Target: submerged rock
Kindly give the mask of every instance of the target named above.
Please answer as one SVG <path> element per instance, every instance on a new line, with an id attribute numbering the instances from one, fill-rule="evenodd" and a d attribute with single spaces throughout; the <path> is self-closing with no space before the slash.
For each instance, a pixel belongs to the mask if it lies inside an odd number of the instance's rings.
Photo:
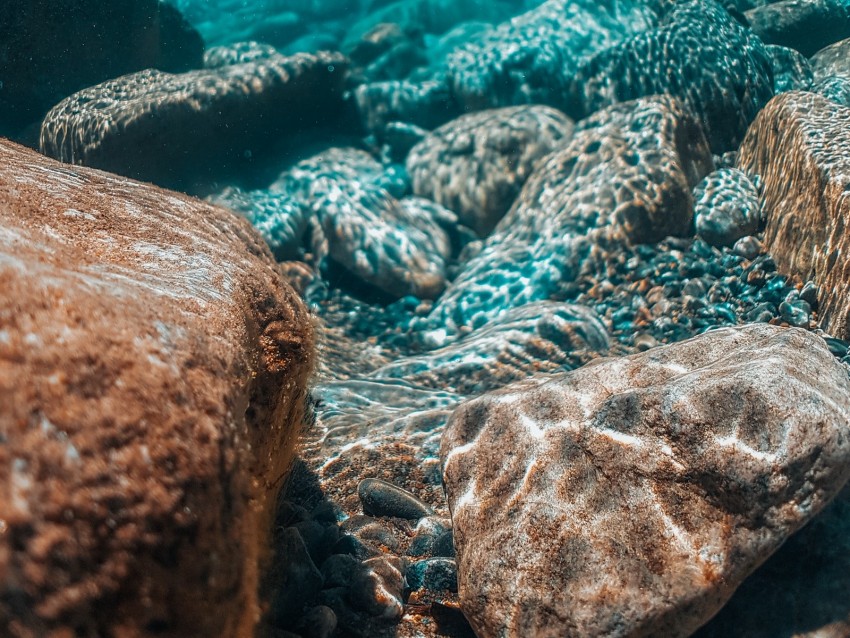
<path id="1" fill-rule="evenodd" d="M 445 81 L 433 80 L 418 82 L 397 80 L 363 84 L 354 91 L 354 99 L 364 128 L 381 139 L 387 126 L 393 122 L 401 122 L 414 125 L 426 129 L 433 129 L 458 116 L 461 112 Z"/>
<path id="2" fill-rule="evenodd" d="M 733 168 L 715 171 L 704 178 L 696 188 L 694 194 L 696 232 L 710 244 L 717 247 L 730 246 L 743 237 L 755 234 L 758 230 L 760 219 L 758 189 L 744 172 Z"/>
<path id="3" fill-rule="evenodd" d="M 772 59 L 763 44 L 712 0 L 698 0 L 677 5 L 657 28 L 636 35 L 598 54 L 579 68 L 572 80 L 568 113 L 579 119 L 611 104 L 655 94 L 668 94 L 680 99 L 704 127 L 713 151 L 719 153 L 736 147 L 756 114 L 773 95 Z"/>
<path id="4" fill-rule="evenodd" d="M 637 243 L 658 241 L 666 236 L 689 233 L 693 215 L 691 189 L 714 166 L 702 129 L 675 99 L 663 96 L 616 105 L 583 122 L 569 144 L 539 162 L 510 211 L 499 223 L 478 254 L 467 263 L 436 304 L 430 315 L 418 324 L 423 344 L 437 348 L 456 338 L 462 327 L 476 329 L 508 309 L 548 298 L 562 282 L 575 279 L 591 246 L 601 236 Z"/>
<path id="5" fill-rule="evenodd" d="M 792 534 L 824 507 L 850 476 L 850 380 L 820 339 L 802 330 L 753 325 L 714 331 L 688 341 L 625 358 L 606 360 L 563 375 L 548 383 L 518 384 L 464 404 L 455 412 L 443 436 L 441 454 L 457 552 L 461 606 L 479 636 L 688 635 L 718 611 L 739 584 Z"/>
<path id="6" fill-rule="evenodd" d="M 265 148 L 283 133 L 296 131 L 302 121 L 316 124 L 340 117 L 347 60 L 341 54 L 324 52 L 286 57 L 278 55 L 242 63 L 176 74 L 148 70 L 125 76 L 82 90 L 59 103 L 46 116 L 41 126 L 40 147 L 43 153 L 65 162 L 96 167 L 166 185 L 180 185 L 240 160 L 254 151 Z"/>
<path id="7" fill-rule="evenodd" d="M 850 253 L 846 223 L 850 208 L 847 192 L 850 186 L 850 110 L 814 93 L 790 92 L 775 97 L 760 114 L 748 132 L 740 150 L 739 163 L 743 170 L 760 175 L 763 185 L 760 201 L 766 220 L 764 243 L 782 272 L 799 275 L 803 280 L 814 279 L 819 286 L 818 300 L 821 327 L 832 335 L 845 339 L 850 338 L 850 280 L 846 255 Z"/>
<path id="8" fill-rule="evenodd" d="M 835 43 L 822 49 L 811 57 L 810 62 L 814 72 L 815 79 L 819 81 L 826 80 L 831 78 L 838 77 L 850 80 L 850 38 Z"/>
<path id="9" fill-rule="evenodd" d="M 307 309 L 280 276 L 266 247 L 246 222 L 220 208 L 178 194 L 85 168 L 71 168 L 0 140 L 0 445 L 0 625 L 16 636 L 149 634 L 151 626 L 175 635 L 249 636 L 259 616 L 258 575 L 267 554 L 275 492 L 288 469 L 304 413 L 305 384 L 312 368 L 313 334 Z"/>
<path id="10" fill-rule="evenodd" d="M 754 33 L 767 44 L 777 44 L 795 49 L 807 57 L 828 45 L 843 39 L 850 37 L 850 5 L 844 0 L 782 0 L 753 8 L 745 13 L 746 19 Z"/>
<path id="11" fill-rule="evenodd" d="M 774 94 L 794 90 L 809 90 L 814 80 L 814 75 L 812 66 L 804 56 L 794 49 L 777 45 L 768 45 L 766 48 L 771 56 L 773 72 L 773 79 Z"/>
<path id="12" fill-rule="evenodd" d="M 522 104 L 538 104 L 561 105 L 570 79 L 578 66 L 579 59 L 606 48 L 629 36 L 647 29 L 655 22 L 655 14 L 641 2 L 614 2 L 600 3 L 595 0 L 548 0 L 542 4 L 461 46 L 448 57 L 447 64 L 450 85 L 459 103 L 468 111 Z"/>
<path id="13" fill-rule="evenodd" d="M 572 134 L 573 124 L 564 114 L 552 108 L 533 105 L 490 110 L 465 115 L 442 126 L 415 146 L 407 157 L 406 165 L 416 194 L 433 200 L 457 213 L 461 222 L 473 229 L 481 236 L 486 236 L 511 206 L 537 161 L 567 141 Z"/>
<path id="14" fill-rule="evenodd" d="M 98 0 L 77 0 L 71 4 L 50 0 L 5 1 L 0 19 L 0 135 L 9 135 L 24 125 L 39 120 L 50 107 L 79 89 L 117 76 L 150 68 L 171 72 L 180 72 L 201 66 L 204 46 L 202 39 L 171 4 L 157 0 L 114 0 L 106 4 Z"/>

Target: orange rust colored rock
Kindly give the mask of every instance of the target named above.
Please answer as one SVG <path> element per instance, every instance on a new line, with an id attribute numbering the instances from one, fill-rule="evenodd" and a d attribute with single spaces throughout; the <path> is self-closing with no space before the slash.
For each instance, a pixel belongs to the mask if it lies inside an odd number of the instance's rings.
<path id="1" fill-rule="evenodd" d="M 781 94 L 770 101 L 752 124 L 740 149 L 739 164 L 743 169 L 760 175 L 764 184 L 761 196 L 763 210 L 767 220 L 764 243 L 781 271 L 815 281 L 819 287 L 821 326 L 836 337 L 850 339 L 850 233 L 847 228 L 850 216 L 850 109 L 813 93 L 794 91 Z"/>
<path id="2" fill-rule="evenodd" d="M 246 222 L 222 209 L 188 197 L 90 169 L 66 166 L 0 139 L 0 636 L 250 636 L 259 617 L 258 582 L 268 545 L 272 504 L 292 457 L 302 417 L 306 381 L 313 365 L 313 334 L 307 310 L 278 272 L 267 248 Z"/>

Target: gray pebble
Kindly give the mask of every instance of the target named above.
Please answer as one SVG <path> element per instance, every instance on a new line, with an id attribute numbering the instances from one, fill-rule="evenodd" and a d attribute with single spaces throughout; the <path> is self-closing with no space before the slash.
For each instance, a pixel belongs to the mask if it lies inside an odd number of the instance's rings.
<path id="1" fill-rule="evenodd" d="M 361 501 L 364 513 L 375 516 L 397 517 L 412 520 L 416 520 L 434 513 L 430 507 L 422 502 L 412 494 L 392 484 L 378 479 L 368 478 L 362 480 L 358 487 L 358 495 Z"/>
<path id="2" fill-rule="evenodd" d="M 424 588 L 433 591 L 442 591 L 447 590 L 457 592 L 457 567 L 454 559 L 439 557 L 435 557 L 413 563 L 407 570 L 406 576 L 409 588 L 415 590 Z"/>
<path id="3" fill-rule="evenodd" d="M 402 617 L 404 608 L 403 599 L 405 565 L 401 558 L 393 556 L 383 556 L 370 559 L 361 563 L 355 571 L 348 589 L 348 600 L 355 609 L 361 609 L 373 616 L 393 620 L 398 620 Z"/>

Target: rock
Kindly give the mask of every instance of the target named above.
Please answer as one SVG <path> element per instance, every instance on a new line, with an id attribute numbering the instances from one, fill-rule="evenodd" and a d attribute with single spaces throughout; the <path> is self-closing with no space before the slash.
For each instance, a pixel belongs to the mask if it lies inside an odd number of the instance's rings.
<path id="1" fill-rule="evenodd" d="M 557 107 L 562 105 L 566 89 L 580 58 L 604 49 L 629 36 L 649 28 L 655 21 L 655 15 L 643 3 L 599 3 L 592 0 L 549 0 L 465 44 L 449 55 L 447 66 L 450 85 L 460 105 L 467 110 L 478 110 L 523 104 L 546 104 Z"/>
<path id="2" fill-rule="evenodd" d="M 484 238 L 510 208 L 537 161 L 567 141 L 572 136 L 573 124 L 564 114 L 552 108 L 533 105 L 490 110 L 465 115 L 442 126 L 413 148 L 406 161 L 415 194 L 435 201 L 458 214 L 459 220 Z"/>
<path id="3" fill-rule="evenodd" d="M 702 124 L 714 153 L 735 149 L 754 117 L 773 95 L 771 57 L 762 43 L 712 0 L 700 0 L 679 4 L 657 28 L 638 34 L 601 52 L 580 66 L 570 84 L 570 105 L 565 111 L 576 119 L 581 119 L 606 106 L 630 99 L 664 93 L 679 98 Z"/>
<path id="4" fill-rule="evenodd" d="M 747 236 L 736 241 L 733 247 L 733 251 L 737 254 L 747 259 L 752 260 L 756 258 L 763 250 L 763 246 L 760 240 L 752 236 Z"/>
<path id="5" fill-rule="evenodd" d="M 361 609 L 376 617 L 392 620 L 399 620 L 403 614 L 404 565 L 401 559 L 391 556 L 382 556 L 369 559 L 363 562 L 355 572 L 348 589 L 348 599 L 355 609 Z"/>
<path id="6" fill-rule="evenodd" d="M 482 250 L 468 262 L 417 329 L 422 329 L 421 340 L 434 348 L 458 337 L 461 327 L 477 329 L 507 309 L 548 298 L 563 281 L 575 280 L 592 245 L 603 238 L 632 243 L 655 242 L 667 236 L 689 234 L 693 216 L 691 189 L 714 166 L 701 128 L 676 100 L 662 96 L 616 105 L 583 122 L 569 144 L 539 162 L 513 206 L 488 238 Z"/>
<path id="7" fill-rule="evenodd" d="M 775 94 L 792 90 L 809 90 L 814 80 L 814 75 L 812 67 L 808 60 L 796 50 L 776 45 L 769 45 L 765 47 L 771 56 L 774 82 L 773 87 Z"/>
<path id="8" fill-rule="evenodd" d="M 213 69 L 224 67 L 236 64 L 242 64 L 264 60 L 275 59 L 280 53 L 273 46 L 255 41 L 246 41 L 209 48 L 204 52 L 203 64 L 204 68 Z"/>
<path id="9" fill-rule="evenodd" d="M 363 506 L 364 513 L 371 516 L 384 517 L 394 517 L 414 520 L 418 520 L 426 516 L 433 514 L 433 510 L 410 493 L 388 482 L 372 478 L 367 478 L 362 480 L 358 486 L 358 495 Z"/>
<path id="10" fill-rule="evenodd" d="M 850 107 L 850 79 L 846 79 L 842 77 L 834 77 L 815 82 L 811 88 L 812 92 L 816 93 L 835 103 L 845 107 Z"/>
<path id="11" fill-rule="evenodd" d="M 730 246 L 743 237 L 755 234 L 758 230 L 760 218 L 758 189 L 744 172 L 734 168 L 715 171 L 704 178 L 697 186 L 694 193 L 695 204 L 694 208 L 697 233 L 710 244 L 717 247 Z"/>
<path id="12" fill-rule="evenodd" d="M 745 15 L 750 27 L 757 36 L 767 44 L 777 44 L 795 49 L 808 58 L 824 47 L 840 40 L 850 37 L 850 6 L 843 0 L 782 0 L 751 9 Z"/>
<path id="13" fill-rule="evenodd" d="M 299 627 L 302 631 L 302 635 L 306 638 L 331 638 L 337 627 L 337 620 L 336 615 L 331 608 L 323 605 L 319 605 L 306 611 Z"/>
<path id="14" fill-rule="evenodd" d="M 43 153 L 66 162 L 91 166 L 166 185 L 181 185 L 222 170 L 234 162 L 242 162 L 256 150 L 265 148 L 280 135 L 298 129 L 300 120 L 319 124 L 340 117 L 347 61 L 341 54 L 325 52 L 255 59 L 251 62 L 189 72 L 176 75 L 149 70 L 121 77 L 83 90 L 57 104 L 46 116 L 41 128 L 40 147 Z"/>
<path id="15" fill-rule="evenodd" d="M 736 587 L 790 536 L 824 507 L 850 476 L 850 438 L 847 426 L 850 403 L 850 379 L 819 338 L 804 331 L 761 324 L 713 331 L 687 341 L 624 358 L 606 360 L 566 374 L 550 382 L 518 384 L 463 404 L 454 414 L 444 434 L 441 453 L 457 551 L 461 607 L 479 636 L 652 635 L 687 636 L 714 615 L 732 594 Z"/>
<path id="16" fill-rule="evenodd" d="M 7 3 L 0 18 L 0 107 L 0 135 L 8 135 L 41 118 L 52 105 L 81 88 L 118 76 L 148 68 L 155 68 L 171 72 L 180 72 L 201 66 L 204 45 L 199 35 L 170 4 L 152 0 L 116 0 L 105 5 L 98 0 L 79 0 L 70 4 L 43 0 Z"/>
<path id="17" fill-rule="evenodd" d="M 478 394 L 536 374 L 580 367 L 592 357 L 606 354 L 610 344 L 607 330 L 595 312 L 583 306 L 546 301 L 538 301 L 508 309 L 499 316 L 459 340 L 424 354 L 399 358 L 367 375 L 375 379 L 399 379 L 418 386 L 452 391 L 465 395 Z M 448 333 L 437 329 L 423 339 L 424 345 L 433 347 L 448 339 Z"/>
<path id="18" fill-rule="evenodd" d="M 279 529 L 275 539 L 276 558 L 270 572 L 277 585 L 276 591 L 272 594 L 271 611 L 275 624 L 286 627 L 293 626 L 302 615 L 306 606 L 318 596 L 323 584 L 322 574 L 315 565 L 299 532 L 294 526 Z"/>
<path id="19" fill-rule="evenodd" d="M 782 272 L 799 275 L 804 281 L 812 279 L 821 287 L 818 299 L 820 326 L 829 333 L 843 339 L 850 337 L 850 279 L 846 274 L 848 267 L 845 256 L 849 251 L 844 221 L 850 213 L 850 199 L 845 195 L 850 187 L 850 110 L 815 94 L 802 92 L 791 92 L 775 97 L 760 114 L 748 132 L 740 150 L 739 163 L 743 170 L 760 175 L 763 184 L 761 202 L 766 221 L 764 244 Z"/>
<path id="20" fill-rule="evenodd" d="M 304 202 L 282 195 L 270 193 L 266 191 L 246 191 L 236 187 L 227 187 L 222 191 L 208 198 L 212 203 L 229 208 L 243 216 L 257 229 L 271 249 L 277 261 L 300 260 L 305 259 L 305 250 L 310 243 L 306 237 L 311 227 L 311 216 Z"/>
<path id="21" fill-rule="evenodd" d="M 408 567 L 406 574 L 408 585 L 412 590 L 427 589 L 435 592 L 446 591 L 457 592 L 457 567 L 454 559 L 450 558 L 435 557 L 415 562 Z"/>
<path id="22" fill-rule="evenodd" d="M 223 209 L 178 194 L 85 168 L 70 168 L 5 141 L 0 141 L 0 400 L 0 521 L 0 627 L 14 626 L 13 636 L 147 634 L 152 626 L 177 635 L 250 635 L 259 613 L 257 594 L 261 560 L 267 553 L 276 493 L 289 465 L 304 413 L 305 384 L 312 370 L 313 334 L 307 309 L 277 273 L 270 254 L 248 224 Z"/>
<path id="23" fill-rule="evenodd" d="M 850 37 L 823 48 L 812 56 L 810 60 L 811 66 L 813 70 L 815 79 L 820 81 L 835 77 L 839 77 L 850 80 Z"/>
<path id="24" fill-rule="evenodd" d="M 429 130 L 441 125 L 459 115 L 460 111 L 446 83 L 438 80 L 415 82 L 401 80 L 369 83 L 358 86 L 354 92 L 354 99 L 364 128 L 371 133 L 381 137 L 385 128 L 392 122 L 401 122 L 414 125 Z"/>
<path id="25" fill-rule="evenodd" d="M 384 177 L 383 167 L 366 152 L 351 148 L 335 148 L 302 161 L 286 172 L 272 185 L 271 190 L 300 202 L 312 212 L 327 244 L 328 258 L 345 269 L 349 278 L 353 277 L 393 297 L 412 295 L 421 298 L 430 298 L 439 294 L 445 286 L 445 267 L 452 250 L 451 241 L 444 228 L 457 223 L 454 214 L 438 205 L 421 198 L 396 198 L 390 195 L 380 182 Z"/>
<path id="26" fill-rule="evenodd" d="M 450 553 L 443 553 L 446 549 L 446 533 L 451 537 L 450 521 L 432 516 L 419 519 L 415 529 L 415 535 L 408 548 L 407 555 L 417 557 L 428 556 L 453 556 L 453 546 Z M 451 544 L 451 538 L 448 543 Z"/>

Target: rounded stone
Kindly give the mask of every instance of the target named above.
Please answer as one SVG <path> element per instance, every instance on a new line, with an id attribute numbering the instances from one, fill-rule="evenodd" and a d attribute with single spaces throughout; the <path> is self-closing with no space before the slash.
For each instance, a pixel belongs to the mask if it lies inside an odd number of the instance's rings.
<path id="1" fill-rule="evenodd" d="M 368 478 L 362 480 L 358 486 L 358 495 L 360 499 L 365 513 L 369 515 L 402 518 L 412 520 L 416 520 L 434 513 L 432 509 L 409 492 L 380 479 Z"/>

